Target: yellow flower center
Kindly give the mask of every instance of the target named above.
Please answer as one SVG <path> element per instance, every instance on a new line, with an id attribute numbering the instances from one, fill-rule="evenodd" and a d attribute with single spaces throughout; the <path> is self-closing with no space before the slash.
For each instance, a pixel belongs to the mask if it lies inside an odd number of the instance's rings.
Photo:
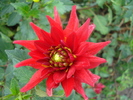
<path id="1" fill-rule="evenodd" d="M 63 57 L 59 57 L 61 56 L 57 53 L 55 54 L 54 54 L 52 58 L 53 60 L 53 61 L 57 62 L 61 62 L 62 58 Z"/>
<path id="2" fill-rule="evenodd" d="M 49 58 L 50 67 L 54 67 L 58 68 L 61 67 L 59 68 L 68 67 L 72 65 L 74 60 L 76 57 L 73 53 L 72 55 L 72 52 L 70 48 L 61 46 L 62 45 L 57 45 L 59 46 L 51 46 L 51 49 L 50 47 L 48 55 L 50 59 Z"/>

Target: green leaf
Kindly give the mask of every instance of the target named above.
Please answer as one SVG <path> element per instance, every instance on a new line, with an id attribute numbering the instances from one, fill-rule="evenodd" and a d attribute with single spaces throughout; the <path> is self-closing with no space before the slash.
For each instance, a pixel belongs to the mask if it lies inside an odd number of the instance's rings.
<path id="1" fill-rule="evenodd" d="M 63 0 L 60 2 L 63 2 L 65 9 L 64 8 L 65 12 L 67 11 L 70 11 L 72 6 L 75 4 L 70 0 Z M 60 8 L 59 7 L 59 9 L 60 9 Z"/>
<path id="2" fill-rule="evenodd" d="M 14 95 L 10 94 L 2 97 L 0 97 L 0 100 L 13 100 L 12 97 Z"/>
<path id="3" fill-rule="evenodd" d="M 12 44 L 10 40 L 9 42 L 9 38 L 1 33 L 0 34 L 0 59 L 3 61 L 7 61 L 7 56 L 5 52 L 6 48 L 7 50 L 12 49 L 13 49 L 13 45 Z M 3 37 L 4 37 L 4 38 L 3 39 Z"/>
<path id="4" fill-rule="evenodd" d="M 0 13 L 0 16 L 2 16 L 15 10 L 14 9 L 11 5 L 5 5 L 7 6 L 3 7 Z"/>
<path id="5" fill-rule="evenodd" d="M 64 14 L 66 11 L 70 11 L 71 9 L 72 4 L 73 6 L 73 2 L 69 0 L 61 0 L 63 1 L 59 0 L 51 0 L 45 3 L 46 7 L 45 6 L 46 11 L 52 13 L 53 11 L 54 6 L 56 5 L 56 7 L 58 10 L 60 14 Z"/>
<path id="6" fill-rule="evenodd" d="M 38 88 L 36 88 L 36 94 L 40 97 L 47 97 L 47 96 L 46 92 L 45 92 Z"/>
<path id="7" fill-rule="evenodd" d="M 36 38 L 37 38 L 30 25 L 29 26 L 29 21 L 25 20 L 19 23 L 20 24 L 20 28 L 18 32 L 15 36 L 15 39 L 18 40 L 32 40 Z"/>
<path id="8" fill-rule="evenodd" d="M 122 0 L 112 0 L 110 1 L 114 4 L 112 4 L 114 9 L 116 10 L 116 14 L 119 14 L 117 15 L 121 14 L 122 10 L 121 7 L 124 1 Z"/>
<path id="9" fill-rule="evenodd" d="M 14 74 L 19 81 L 20 85 L 22 86 L 26 84 L 30 79 L 32 76 L 34 72 L 32 71 L 30 67 L 25 67 L 27 66 L 24 67 L 16 68 L 14 72 Z"/>
<path id="10" fill-rule="evenodd" d="M 35 18 L 38 18 L 39 16 L 40 10 L 39 12 L 38 8 L 34 8 L 30 10 L 28 14 L 30 15 L 28 16 L 31 16 Z"/>
<path id="11" fill-rule="evenodd" d="M 3 68 L 0 68 L 0 80 L 5 78 L 2 76 L 4 76 L 4 72 L 5 72 Z"/>
<path id="12" fill-rule="evenodd" d="M 108 33 L 109 32 L 109 28 L 105 25 L 107 25 L 107 21 L 105 17 L 100 15 L 95 15 L 94 18 L 94 23 L 96 26 L 96 30 L 100 31 L 100 33 L 104 35 Z"/>
<path id="13" fill-rule="evenodd" d="M 29 14 L 28 14 L 30 10 L 30 9 L 29 5 L 23 2 L 18 2 L 20 3 L 11 3 L 12 6 L 16 9 L 18 13 L 22 15 L 22 16 L 29 17 Z"/>
<path id="14" fill-rule="evenodd" d="M 109 24 L 111 24 L 113 19 L 113 15 L 112 10 L 108 5 L 107 8 L 108 6 L 108 10 L 109 14 L 108 12 L 108 18 Z"/>
<path id="15" fill-rule="evenodd" d="M 8 28 L 5 26 L 1 26 L 0 24 L 0 31 L 4 34 L 9 37 L 12 37 L 14 34 L 14 32 L 13 32 Z"/>
<path id="16" fill-rule="evenodd" d="M 52 13 L 53 11 L 54 6 L 56 5 L 56 7 L 61 15 L 62 14 L 63 14 L 65 10 L 64 11 L 65 8 L 63 4 L 63 3 L 58 0 L 50 0 L 53 2 L 51 2 L 45 7 L 46 11 Z M 60 8 L 61 8 L 61 9 L 60 10 Z"/>
<path id="17" fill-rule="evenodd" d="M 7 24 L 9 26 L 13 26 L 20 22 L 21 18 L 22 18 L 20 14 L 19 16 L 19 14 L 15 12 L 11 14 L 8 19 Z"/>
<path id="18" fill-rule="evenodd" d="M 14 74 L 19 81 L 21 85 L 22 85 L 26 84 L 31 77 L 33 73 L 33 68 L 31 71 L 30 67 L 21 67 L 19 68 L 14 68 L 13 74 Z M 7 54 L 9 59 L 12 60 L 13 64 L 13 66 L 18 63 L 18 62 L 26 59 L 30 57 L 28 56 L 26 50 L 18 49 L 17 48 L 14 50 L 6 50 L 6 54 Z"/>
<path id="19" fill-rule="evenodd" d="M 7 54 L 9 59 L 15 59 L 19 61 L 21 61 L 29 58 L 28 54 L 27 54 L 26 50 L 22 50 L 22 49 L 15 48 L 14 50 L 6 50 L 6 54 Z"/>
<path id="20" fill-rule="evenodd" d="M 26 94 L 22 96 L 23 99 L 27 99 L 31 97 L 33 95 L 29 94 Z"/>
<path id="21" fill-rule="evenodd" d="M 13 77 L 14 79 L 14 77 L 13 73 L 14 69 L 13 65 L 10 60 L 9 63 L 5 71 L 5 76 L 4 74 L 5 78 L 5 79 L 4 83 L 5 81 L 3 92 L 4 95 L 8 95 L 11 94 L 10 88 L 10 84 Z M 5 98 L 4 100 L 6 100 Z M 9 100 L 10 100 L 10 99 L 9 98 Z M 12 99 L 11 98 L 11 100 L 12 100 Z"/>
<path id="22" fill-rule="evenodd" d="M 133 10 L 133 1 L 131 1 L 128 5 L 124 6 L 126 8 Z"/>
<path id="23" fill-rule="evenodd" d="M 107 1 L 105 0 L 96 0 L 96 3 L 102 8 L 103 8 L 103 4 Z"/>
<path id="24" fill-rule="evenodd" d="M 133 15 L 133 10 L 131 9 L 129 10 L 127 10 L 124 15 L 124 17 L 129 18 Z"/>
<path id="25" fill-rule="evenodd" d="M 11 91 L 13 95 L 17 95 L 19 92 L 19 87 L 18 82 L 14 77 L 11 81 L 10 87 L 10 91 Z"/>

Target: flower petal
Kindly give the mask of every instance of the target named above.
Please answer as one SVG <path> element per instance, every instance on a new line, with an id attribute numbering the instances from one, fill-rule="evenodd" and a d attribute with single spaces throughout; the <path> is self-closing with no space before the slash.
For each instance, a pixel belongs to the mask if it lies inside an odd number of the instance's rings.
<path id="1" fill-rule="evenodd" d="M 95 84 L 92 78 L 87 71 L 88 70 L 83 69 L 81 70 L 76 70 L 75 75 L 75 77 L 81 80 L 81 82 L 83 82 L 90 85 L 90 86 L 94 87 L 94 83 Z"/>
<path id="2" fill-rule="evenodd" d="M 72 9 L 70 16 L 70 18 L 66 27 L 64 30 L 64 32 L 66 35 L 67 36 L 72 32 L 77 30 L 78 29 L 79 21 L 77 17 L 76 10 L 76 6 L 73 6 Z"/>
<path id="3" fill-rule="evenodd" d="M 38 69 L 43 68 L 41 64 L 37 63 L 36 60 L 35 60 L 31 58 L 29 59 L 27 59 L 20 62 L 15 65 L 16 68 L 23 66 L 31 66 L 36 69 Z"/>
<path id="4" fill-rule="evenodd" d="M 75 72 L 75 70 L 74 66 L 71 66 L 68 71 L 67 76 L 67 78 L 70 78 Z"/>
<path id="5" fill-rule="evenodd" d="M 80 56 L 84 55 L 87 51 L 89 47 L 89 43 L 87 42 L 83 42 L 81 43 L 80 44 L 80 45 L 76 51 L 74 53 L 77 55 L 75 56 Z"/>
<path id="6" fill-rule="evenodd" d="M 57 23 L 59 22 L 57 22 L 50 17 L 51 16 L 46 16 L 46 17 L 48 20 L 51 26 L 52 27 L 50 28 L 55 27 L 58 29 L 62 30 L 62 28 L 60 24 Z"/>
<path id="7" fill-rule="evenodd" d="M 50 45 L 44 42 L 45 41 L 38 40 L 36 42 L 35 40 L 35 45 L 37 49 L 43 53 L 45 53 L 46 52 L 49 47 L 50 49 Z"/>
<path id="8" fill-rule="evenodd" d="M 81 56 L 82 57 L 78 57 L 74 63 L 73 66 L 76 70 L 87 69 L 90 65 L 89 59 L 85 57 Z"/>
<path id="9" fill-rule="evenodd" d="M 37 40 L 17 40 L 12 43 L 17 44 L 19 44 L 29 49 L 30 50 L 35 50 L 36 48 L 34 44 L 34 42 Z"/>
<path id="10" fill-rule="evenodd" d="M 44 43 L 47 43 L 49 45 L 53 45 L 54 43 L 51 37 L 51 34 L 47 32 L 46 31 L 41 29 L 41 31 L 44 37 L 43 36 L 44 40 L 42 40 L 46 42 Z"/>
<path id="11" fill-rule="evenodd" d="M 46 88 L 46 92 L 48 96 L 52 96 L 53 94 L 53 89 L 52 88 L 50 89 Z"/>
<path id="12" fill-rule="evenodd" d="M 64 40 L 64 36 L 63 31 L 55 27 L 51 27 L 51 37 L 54 42 L 54 44 L 58 45 L 60 42 L 60 40 Z"/>
<path id="13" fill-rule="evenodd" d="M 57 22 L 61 27 L 62 25 L 60 18 L 60 17 L 56 8 L 55 6 L 54 9 L 54 18 L 55 22 Z"/>
<path id="14" fill-rule="evenodd" d="M 74 83 L 74 88 L 76 91 L 77 92 L 82 95 L 82 97 L 85 99 L 83 100 L 88 100 L 88 98 L 85 93 L 83 88 L 82 87 L 81 83 L 76 77 L 74 80 L 75 85 Z"/>
<path id="15" fill-rule="evenodd" d="M 111 42 L 112 41 L 105 41 L 107 42 L 103 42 L 95 43 L 89 42 L 89 47 L 87 52 L 89 53 L 87 54 L 95 55 L 96 54 L 103 48 Z"/>
<path id="16" fill-rule="evenodd" d="M 54 81 L 56 84 L 59 83 L 64 80 L 66 76 L 66 72 L 64 71 L 58 71 L 54 73 L 53 77 Z"/>
<path id="17" fill-rule="evenodd" d="M 105 88 L 105 85 L 101 84 L 103 83 L 98 83 L 94 85 L 96 86 L 93 88 L 93 89 L 96 94 L 100 94 L 103 88 Z"/>
<path id="18" fill-rule="evenodd" d="M 89 25 L 90 21 L 90 19 L 89 19 L 76 31 L 79 41 L 81 42 L 86 41 L 90 35 L 90 31 L 89 33 L 90 30 L 88 30 Z"/>
<path id="19" fill-rule="evenodd" d="M 49 75 L 49 76 L 46 82 L 47 89 L 48 88 L 49 89 L 57 87 L 58 85 L 60 85 L 55 83 L 53 78 L 53 74 Z"/>
<path id="20" fill-rule="evenodd" d="M 74 87 L 74 78 L 70 77 L 72 78 L 66 79 L 63 81 L 62 80 L 62 84 L 61 82 L 63 88 L 65 92 L 66 97 L 68 97 L 71 93 Z"/>
<path id="21" fill-rule="evenodd" d="M 37 62 L 42 64 L 48 66 L 50 65 L 49 60 L 49 59 L 50 58 L 46 57 L 42 59 L 38 59 Z"/>
<path id="22" fill-rule="evenodd" d="M 43 53 L 39 52 L 39 50 L 36 50 L 29 52 L 29 54 L 32 58 L 37 59 L 41 59 L 45 57 Z"/>
<path id="23" fill-rule="evenodd" d="M 91 71 L 87 70 L 87 72 L 92 79 L 95 84 L 100 78 L 100 76 L 93 74 Z"/>
<path id="24" fill-rule="evenodd" d="M 68 47 L 73 51 L 71 52 L 75 52 L 77 49 L 79 44 L 76 33 L 74 31 L 73 33 L 69 35 L 66 39 L 66 43 Z"/>
<path id="25" fill-rule="evenodd" d="M 32 28 L 40 40 L 44 40 L 43 35 L 40 28 L 33 23 L 31 21 L 30 24 Z"/>
<path id="26" fill-rule="evenodd" d="M 48 77 L 49 73 L 49 69 L 45 68 L 47 69 L 41 69 L 37 71 L 36 72 L 25 86 L 23 88 L 22 87 L 20 91 L 23 92 L 25 92 L 33 88 L 43 80 L 47 77 Z M 42 71 L 43 73 L 43 78 L 42 75 Z"/>
<path id="27" fill-rule="evenodd" d="M 95 28 L 96 27 L 95 24 L 91 24 L 90 26 L 89 24 L 88 31 L 88 36 L 87 34 L 88 38 L 89 38 L 89 37 Z"/>
<path id="28" fill-rule="evenodd" d="M 103 63 L 105 63 L 107 61 L 103 58 L 92 56 L 90 56 L 88 57 L 90 64 L 91 65 L 87 68 L 91 69 L 96 67 Z"/>

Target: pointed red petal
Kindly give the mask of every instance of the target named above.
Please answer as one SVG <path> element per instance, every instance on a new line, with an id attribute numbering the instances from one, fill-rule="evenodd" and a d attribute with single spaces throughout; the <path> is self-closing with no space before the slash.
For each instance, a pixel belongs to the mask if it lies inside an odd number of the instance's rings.
<path id="1" fill-rule="evenodd" d="M 82 57 L 78 57 L 74 63 L 73 66 L 76 70 L 87 69 L 88 69 L 88 68 L 90 65 L 89 59 L 85 57 L 81 56 Z"/>
<path id="2" fill-rule="evenodd" d="M 49 60 L 49 58 L 47 57 L 43 58 L 45 59 L 41 59 L 37 60 L 37 62 L 42 64 L 48 66 L 50 65 Z"/>
<path id="3" fill-rule="evenodd" d="M 77 79 L 75 77 L 74 81 L 75 85 L 74 83 L 74 89 L 80 94 L 81 94 L 84 99 L 84 100 L 88 100 L 88 98 L 85 93 L 83 88 L 82 87 L 81 82 Z"/>
<path id="4" fill-rule="evenodd" d="M 54 18 L 55 22 L 57 22 L 61 27 L 62 25 L 60 18 L 60 17 L 56 8 L 55 6 L 54 9 Z"/>
<path id="5" fill-rule="evenodd" d="M 68 47 L 73 51 L 71 52 L 75 52 L 77 50 L 79 43 L 78 38 L 77 40 L 77 36 L 75 32 L 73 32 L 73 33 L 69 35 L 66 39 L 66 43 Z"/>
<path id="6" fill-rule="evenodd" d="M 72 9 L 70 16 L 70 18 L 68 22 L 68 24 L 65 29 L 64 31 L 66 35 L 68 35 L 72 32 L 77 30 L 78 29 L 79 21 L 77 17 L 76 10 L 76 6 L 73 6 Z"/>
<path id="7" fill-rule="evenodd" d="M 51 27 L 51 37 L 54 42 L 54 44 L 58 45 L 62 39 L 63 40 L 64 40 L 64 36 L 63 31 L 55 27 Z"/>
<path id="8" fill-rule="evenodd" d="M 65 92 L 66 97 L 68 97 L 71 93 L 74 87 L 74 78 L 70 77 L 72 78 L 66 79 L 62 82 L 62 86 Z"/>
<path id="9" fill-rule="evenodd" d="M 46 88 L 46 92 L 48 96 L 52 96 L 53 94 L 52 88 L 50 89 Z"/>
<path id="10" fill-rule="evenodd" d="M 54 43 L 51 37 L 51 34 L 45 31 L 46 30 L 41 30 L 42 34 L 43 34 L 45 43 L 47 43 L 49 45 L 53 45 Z"/>
<path id="11" fill-rule="evenodd" d="M 89 42 L 89 46 L 88 51 L 87 49 L 88 54 L 95 55 L 96 54 L 103 48 L 111 42 L 112 41 L 105 41 L 107 42 L 103 42 L 95 43 Z"/>
<path id="12" fill-rule="evenodd" d="M 90 85 L 90 86 L 94 87 L 94 83 L 95 84 L 92 78 L 91 76 L 90 78 L 90 76 L 87 71 L 88 70 L 83 69 L 81 70 L 76 70 L 75 75 L 75 77 L 79 79 L 79 81 L 80 79 L 82 83 L 83 82 Z"/>
<path id="13" fill-rule="evenodd" d="M 90 30 L 88 30 L 89 25 L 90 21 L 90 19 L 89 19 L 76 31 L 79 41 L 81 42 L 86 41 L 90 35 L 90 31 L 89 33 Z"/>
<path id="14" fill-rule="evenodd" d="M 66 72 L 64 71 L 58 71 L 54 73 L 53 77 L 54 81 L 56 84 L 59 83 L 64 80 L 66 76 Z"/>
<path id="15" fill-rule="evenodd" d="M 49 76 L 46 82 L 46 84 L 47 88 L 50 89 L 54 87 L 55 83 L 53 79 L 53 74 L 49 75 Z"/>
<path id="16" fill-rule="evenodd" d="M 95 28 L 95 24 L 91 24 L 90 26 L 89 24 L 88 31 L 88 39 L 89 37 Z"/>
<path id="17" fill-rule="evenodd" d="M 30 50 L 35 50 L 36 48 L 34 44 L 34 42 L 37 40 L 17 40 L 12 43 L 17 44 L 19 44 L 29 49 Z"/>
<path id="18" fill-rule="evenodd" d="M 68 71 L 67 76 L 67 78 L 70 78 L 75 72 L 75 70 L 74 66 L 71 66 Z"/>
<path id="19" fill-rule="evenodd" d="M 29 54 L 32 58 L 37 59 L 41 59 L 45 57 L 43 53 L 39 52 L 39 50 L 36 50 L 29 52 Z"/>
<path id="20" fill-rule="evenodd" d="M 100 76 L 93 74 L 91 71 L 87 70 L 87 72 L 95 84 L 100 78 Z"/>
<path id="21" fill-rule="evenodd" d="M 40 28 L 33 23 L 31 21 L 30 24 L 32 28 L 40 40 L 44 40 L 43 35 Z"/>
<path id="22" fill-rule="evenodd" d="M 41 64 L 37 63 L 34 59 L 30 58 L 31 59 L 27 59 L 20 62 L 15 65 L 16 68 L 23 66 L 32 66 L 33 68 L 38 69 L 43 68 Z"/>
<path id="23" fill-rule="evenodd" d="M 43 53 L 45 53 L 46 52 L 48 48 L 50 48 L 51 45 L 49 45 L 43 41 L 39 40 L 37 40 L 36 42 L 35 40 L 35 45 L 37 49 Z"/>
<path id="24" fill-rule="evenodd" d="M 81 56 L 85 54 L 89 47 L 89 43 L 87 42 L 84 42 L 80 43 L 80 45 L 76 51 L 74 52 L 76 55 L 77 56 Z"/>
<path id="25" fill-rule="evenodd" d="M 92 56 L 90 56 L 88 57 L 90 64 L 91 65 L 87 68 L 91 69 L 96 67 L 103 63 L 105 63 L 107 61 L 103 58 Z"/>
<path id="26" fill-rule="evenodd" d="M 62 28 L 60 24 L 59 24 L 49 16 L 46 16 L 46 17 L 48 20 L 51 26 L 52 27 L 56 27 L 58 29 L 62 30 Z"/>
<path id="27" fill-rule="evenodd" d="M 23 88 L 22 87 L 20 91 L 23 92 L 25 92 L 33 88 L 43 80 L 47 77 L 49 73 L 49 69 L 45 68 L 47 69 L 41 69 L 37 71 L 36 72 L 25 86 Z M 43 78 L 42 76 L 42 72 L 44 72 L 46 73 L 43 73 Z M 45 70 L 46 71 L 44 71 L 44 70 Z"/>

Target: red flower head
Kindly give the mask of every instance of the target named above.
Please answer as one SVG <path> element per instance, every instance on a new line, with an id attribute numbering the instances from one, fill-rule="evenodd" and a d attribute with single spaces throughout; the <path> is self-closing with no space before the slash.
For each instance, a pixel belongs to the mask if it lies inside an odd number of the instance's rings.
<path id="1" fill-rule="evenodd" d="M 30 24 L 33 29 L 38 37 L 40 39 L 38 40 L 17 40 L 13 42 L 13 43 L 22 45 L 30 50 L 29 54 L 32 58 L 22 61 L 15 65 L 16 68 L 23 66 L 30 66 L 36 69 L 38 69 L 26 85 L 19 91 L 24 92 L 25 92 L 31 89 L 41 82 L 42 80 L 46 79 L 46 90 L 48 95 L 52 97 L 52 89 L 58 87 L 60 83 L 61 84 L 65 92 L 66 97 L 68 97 L 73 89 L 83 96 L 84 99 L 87 100 L 88 98 L 85 93 L 81 83 L 85 83 L 93 87 L 100 77 L 99 76 L 92 73 L 87 69 L 91 69 L 96 67 L 101 64 L 106 62 L 106 60 L 105 59 L 94 56 L 100 50 L 110 43 L 110 41 L 97 43 L 87 42 L 86 41 L 89 37 L 93 30 L 94 30 L 95 26 L 94 24 L 89 25 L 90 21 L 90 19 L 88 19 L 80 28 L 79 25 L 79 21 L 76 14 L 76 6 L 73 6 L 68 24 L 64 30 L 62 26 L 60 18 L 56 9 L 55 7 L 54 10 L 54 18 L 53 20 L 50 16 L 46 16 L 50 24 L 51 28 L 50 33 L 47 32 L 43 30 L 31 22 Z"/>

